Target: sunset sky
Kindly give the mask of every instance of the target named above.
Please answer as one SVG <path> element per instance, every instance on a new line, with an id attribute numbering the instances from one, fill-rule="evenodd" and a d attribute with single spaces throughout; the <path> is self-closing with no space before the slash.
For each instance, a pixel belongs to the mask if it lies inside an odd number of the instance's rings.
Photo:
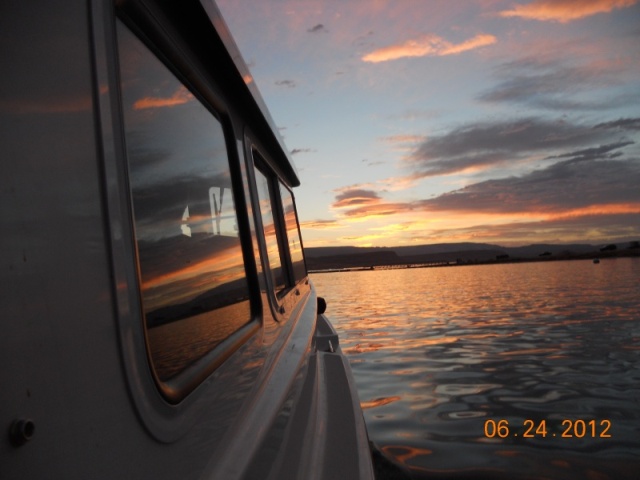
<path id="1" fill-rule="evenodd" d="M 216 1 L 291 152 L 303 184 L 295 192 L 305 246 L 367 245 L 386 246 L 468 241 L 515 245 L 535 243 L 600 243 L 619 240 L 640 240 L 640 0 L 462 0 L 302 0 L 220 0 Z"/>

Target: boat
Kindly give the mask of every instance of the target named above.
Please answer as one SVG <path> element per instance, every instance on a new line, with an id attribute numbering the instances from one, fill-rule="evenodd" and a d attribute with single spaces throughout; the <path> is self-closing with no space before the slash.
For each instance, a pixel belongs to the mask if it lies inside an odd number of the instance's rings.
<path id="1" fill-rule="evenodd" d="M 332 307 L 319 296 L 307 273 L 293 190 L 300 182 L 295 166 L 218 9 L 211 0 L 171 2 L 160 0 L 80 0 L 4 3 L 0 23 L 1 38 L 0 116 L 3 153 L 0 187 L 3 232 L 0 236 L 0 267 L 2 320 L 0 412 L 6 433 L 0 441 L 0 468 L 2 479 L 43 478 L 86 479 L 373 479 L 373 470 L 365 423 L 350 367 L 326 311 Z"/>

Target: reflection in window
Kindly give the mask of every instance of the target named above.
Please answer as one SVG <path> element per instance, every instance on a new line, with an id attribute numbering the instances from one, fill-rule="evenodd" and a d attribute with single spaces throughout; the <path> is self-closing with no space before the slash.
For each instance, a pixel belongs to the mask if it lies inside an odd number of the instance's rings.
<path id="1" fill-rule="evenodd" d="M 293 269 L 294 279 L 296 283 L 306 277 L 306 269 L 303 254 L 301 239 L 298 227 L 297 217 L 293 197 L 291 193 L 284 185 L 280 183 L 280 193 L 282 201 L 288 243 Z"/>
<path id="2" fill-rule="evenodd" d="M 285 288 L 285 281 L 277 235 L 273 209 L 272 194 L 268 179 L 260 170 L 255 169 L 256 180 L 260 210 L 265 237 L 266 242 L 267 254 L 272 279 L 275 291 L 279 292 Z"/>
<path id="3" fill-rule="evenodd" d="M 221 124 L 188 90 L 122 23 L 118 27 L 124 117 L 142 294 L 149 353 L 157 376 L 161 382 L 167 382 L 199 360 L 230 335 L 250 321 L 249 297 L 232 193 L 228 158 Z"/>

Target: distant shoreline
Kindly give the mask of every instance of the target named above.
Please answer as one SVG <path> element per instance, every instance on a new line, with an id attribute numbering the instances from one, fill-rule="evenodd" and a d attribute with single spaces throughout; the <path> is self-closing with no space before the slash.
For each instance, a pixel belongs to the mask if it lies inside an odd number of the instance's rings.
<path id="1" fill-rule="evenodd" d="M 601 251 L 596 251 L 574 255 L 548 255 L 536 257 L 507 257 L 483 260 L 443 261 L 439 261 L 420 263 L 378 263 L 370 265 L 360 265 L 309 269 L 307 273 L 333 273 L 363 271 L 385 270 L 419 268 L 431 268 L 465 266 L 474 265 L 491 265 L 521 263 L 534 263 L 559 261 L 588 260 L 592 261 L 596 259 L 601 260 L 620 258 L 627 258 L 640 257 L 640 249 L 636 248 L 628 248 L 623 250 Z M 321 263 L 323 257 L 317 257 L 313 263 Z"/>

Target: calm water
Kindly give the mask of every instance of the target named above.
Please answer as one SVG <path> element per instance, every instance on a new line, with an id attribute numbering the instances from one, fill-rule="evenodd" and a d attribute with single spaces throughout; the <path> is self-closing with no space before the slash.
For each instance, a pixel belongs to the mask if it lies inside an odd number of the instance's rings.
<path id="1" fill-rule="evenodd" d="M 416 477 L 433 475 L 437 478 L 485 475 L 481 478 L 640 479 L 640 259 L 604 259 L 598 266 L 590 261 L 578 261 L 314 274 L 313 279 L 319 293 L 328 301 L 327 313 L 341 336 L 341 345 L 351 362 L 371 439 L 391 458 L 410 468 Z M 526 428 L 532 425 L 531 438 L 523 438 Z"/>

